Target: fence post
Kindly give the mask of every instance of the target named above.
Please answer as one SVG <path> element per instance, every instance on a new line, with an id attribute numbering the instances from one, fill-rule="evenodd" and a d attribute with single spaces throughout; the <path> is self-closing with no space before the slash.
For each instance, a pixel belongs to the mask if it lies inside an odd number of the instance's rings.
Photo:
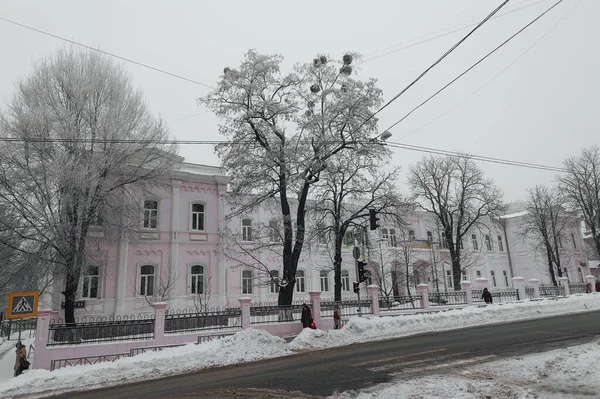
<path id="1" fill-rule="evenodd" d="M 242 298 L 238 298 L 239 304 L 240 302 L 241 314 L 241 323 L 242 329 L 246 329 L 250 327 L 251 322 L 250 313 L 250 303 L 252 298 L 248 297 L 240 297 Z"/>
<path id="2" fill-rule="evenodd" d="M 167 304 L 166 302 L 158 302 L 153 305 L 155 310 L 154 329 L 154 339 L 155 343 L 159 344 L 163 343 L 165 334 L 165 311 Z"/>
<path id="3" fill-rule="evenodd" d="M 468 280 L 464 280 L 460 282 L 461 290 L 465 292 L 466 300 L 468 305 L 472 305 L 473 304 L 472 291 L 471 287 L 472 283 Z"/>
<path id="4" fill-rule="evenodd" d="M 484 288 L 488 288 L 489 291 L 489 280 L 485 277 L 479 277 L 475 279 L 475 286 L 482 289 Z"/>
<path id="5" fill-rule="evenodd" d="M 35 353 L 32 368 L 37 369 L 45 369 L 50 370 L 51 360 L 50 355 L 47 350 L 47 346 L 49 331 L 49 326 L 50 322 L 53 318 L 52 316 L 54 312 L 49 309 L 44 310 L 37 311 L 37 318 L 36 333 L 34 341 Z"/>
<path id="6" fill-rule="evenodd" d="M 320 302 L 321 304 L 320 298 L 321 292 L 319 291 L 311 291 L 313 292 L 309 292 L 309 294 L 311 302 L 312 312 L 312 316 L 313 320 L 317 326 L 317 327 L 320 326 L 321 320 L 321 311 Z"/>
<path id="7" fill-rule="evenodd" d="M 424 283 L 422 283 L 417 285 L 417 289 L 418 289 L 421 295 L 422 308 L 425 309 L 429 309 L 430 307 L 428 296 L 428 285 Z"/>
<path id="8" fill-rule="evenodd" d="M 532 278 L 533 279 L 529 279 L 528 282 L 533 288 L 533 298 L 536 299 L 540 298 L 539 281 L 538 279 Z"/>
<path id="9" fill-rule="evenodd" d="M 558 279 L 561 285 L 563 286 L 564 290 L 564 296 L 570 296 L 569 280 L 568 278 L 563 276 L 564 277 L 559 277 Z"/>
<path id="10" fill-rule="evenodd" d="M 526 299 L 526 295 L 524 281 L 524 277 L 517 276 L 512 278 L 513 288 L 517 290 L 518 294 L 518 299 L 520 300 L 524 300 Z"/>
<path id="11" fill-rule="evenodd" d="M 370 296 L 371 302 L 371 308 L 373 316 L 378 316 L 380 315 L 379 304 L 379 287 L 376 285 L 368 285 L 367 288 L 368 295 Z"/>
<path id="12" fill-rule="evenodd" d="M 596 280 L 596 277 L 592 275 L 587 275 L 585 276 L 586 284 L 586 289 L 590 289 L 589 290 L 590 293 L 595 291 L 594 284 Z"/>

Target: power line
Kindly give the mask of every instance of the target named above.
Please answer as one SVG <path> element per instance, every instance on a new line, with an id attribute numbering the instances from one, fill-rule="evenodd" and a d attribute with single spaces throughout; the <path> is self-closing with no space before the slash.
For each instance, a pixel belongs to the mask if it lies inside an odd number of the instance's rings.
<path id="1" fill-rule="evenodd" d="M 415 107 L 404 116 L 396 122 L 390 126 L 387 130 L 391 129 L 403 121 L 415 111 L 424 105 L 448 87 L 458 80 L 467 73 L 469 72 L 502 47 L 526 29 L 536 22 L 542 17 L 558 5 L 564 1 L 562 0 L 558 0 L 555 4 L 550 7 L 533 20 L 503 42 L 491 51 L 456 77 L 440 89 L 425 100 Z"/>
<path id="2" fill-rule="evenodd" d="M 579 6 L 580 2 L 578 2 L 546 32 L 514 60 L 493 77 L 462 100 L 449 109 L 436 117 L 425 124 L 402 136 L 397 140 L 402 140 L 406 138 L 429 125 L 455 109 L 462 104 L 478 93 L 494 81 L 515 64 L 527 54 L 560 24 L 565 19 Z"/>
<path id="3" fill-rule="evenodd" d="M 78 46 L 110 56 L 136 65 L 161 73 L 198 85 L 211 89 L 216 89 L 212 86 L 210 86 L 195 80 L 184 77 L 180 75 L 169 72 L 137 61 L 95 48 L 91 46 L 80 43 L 45 31 L 23 24 L 17 22 L 0 16 L 0 20 L 7 22 L 11 24 L 43 34 L 72 44 Z"/>
<path id="4" fill-rule="evenodd" d="M 376 115 L 383 110 L 403 94 L 415 84 L 426 74 L 457 48 L 459 46 L 469 37 L 484 24 L 503 7 L 511 0 L 504 0 L 498 7 L 487 16 L 478 24 L 466 35 L 448 50 L 430 66 L 400 92 L 396 95 L 389 101 L 372 114 L 363 122 L 359 126 L 356 130 L 359 130 L 363 126 Z"/>
<path id="5" fill-rule="evenodd" d="M 256 143 L 253 141 L 243 141 L 235 142 L 227 140 L 166 140 L 159 142 L 153 140 L 119 139 L 110 139 L 98 140 L 75 138 L 71 139 L 49 138 L 0 138 L 0 142 L 17 142 L 40 143 L 50 144 L 69 143 L 91 143 L 128 144 L 145 144 L 149 145 L 162 144 L 166 145 L 170 144 L 179 145 L 211 145 L 226 144 L 248 146 Z M 564 172 L 565 170 L 560 168 L 551 166 L 510 160 L 506 159 L 469 154 L 467 155 L 473 159 L 492 163 L 557 172 Z M 385 142 L 389 147 L 439 155 L 450 155 L 455 156 L 466 154 L 446 150 L 420 146 L 404 144 L 395 142 Z M 372 141 L 366 140 L 357 143 L 360 144 L 372 144 Z M 335 144 L 339 142 L 333 141 L 325 141 L 324 144 Z M 311 140 L 304 140 L 299 143 L 311 144 Z"/>
<path id="6" fill-rule="evenodd" d="M 365 60 L 359 63 L 362 64 L 399 52 L 446 36 L 463 30 L 476 25 L 476 23 L 470 23 L 474 20 L 470 20 L 452 26 L 447 28 L 418 37 L 414 39 L 397 44 L 375 52 L 365 56 Z M 527 4 L 521 7 L 497 15 L 490 19 L 500 18 L 514 13 L 523 9 L 531 7 L 549 0 L 540 0 L 533 3 Z M 452 29 L 449 32 L 448 29 Z"/>

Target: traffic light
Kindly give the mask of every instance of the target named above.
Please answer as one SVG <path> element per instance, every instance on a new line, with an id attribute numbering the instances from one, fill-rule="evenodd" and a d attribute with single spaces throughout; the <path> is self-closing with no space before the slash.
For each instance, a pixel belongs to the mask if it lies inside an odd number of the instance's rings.
<path id="1" fill-rule="evenodd" d="M 379 219 L 377 216 L 377 213 L 375 209 L 370 209 L 369 212 L 370 226 L 370 230 L 375 230 L 379 227 L 380 227 L 378 223 Z"/>
<path id="2" fill-rule="evenodd" d="M 357 282 L 353 282 L 353 289 L 355 293 L 358 293 L 360 289 L 359 287 L 359 283 Z"/>
<path id="3" fill-rule="evenodd" d="M 365 268 L 367 264 L 366 262 L 358 261 L 358 276 L 359 282 L 363 282 L 365 281 L 367 276 L 366 275 L 368 271 L 366 270 L 365 269 Z"/>

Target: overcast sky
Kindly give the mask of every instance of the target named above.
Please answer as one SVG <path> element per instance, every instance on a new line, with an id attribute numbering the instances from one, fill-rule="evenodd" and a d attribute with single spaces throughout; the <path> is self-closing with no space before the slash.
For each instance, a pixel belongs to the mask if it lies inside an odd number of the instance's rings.
<path id="1" fill-rule="evenodd" d="M 358 73 L 361 78 L 377 77 L 387 102 L 468 32 L 468 28 L 424 41 L 479 21 L 503 1 L 461 0 L 313 1 L 292 2 L 279 0 L 179 1 L 65 1 L 0 0 L 0 17 L 91 46 L 214 87 L 225 66 L 237 67 L 248 49 L 284 55 L 286 72 L 297 62 L 307 62 L 320 52 L 339 59 L 348 50 L 361 53 L 365 60 Z M 558 167 L 566 157 L 579 154 L 582 148 L 598 143 L 598 120 L 600 81 L 599 25 L 594 18 L 600 14 L 600 0 L 566 0 L 449 88 L 390 131 L 394 134 L 389 141 Z M 379 114 L 381 132 L 557 1 L 553 0 L 511 0 L 498 14 L 506 14 L 488 22 L 408 92 Z M 164 118 L 176 139 L 195 140 L 218 140 L 218 119 L 195 102 L 209 91 L 206 87 L 125 62 L 135 82 L 144 90 L 150 108 Z M 64 41 L 0 20 L 1 65 L 0 70 L 0 101 L 7 102 L 12 95 L 14 84 L 31 70 L 32 61 L 53 53 Z M 555 173 L 495 164 L 480 163 L 487 176 L 495 180 L 509 201 L 525 198 L 525 190 L 539 183 L 552 183 Z M 185 145 L 179 151 L 189 162 L 219 165 L 211 145 Z M 396 149 L 393 161 L 405 170 L 422 157 L 423 153 Z"/>

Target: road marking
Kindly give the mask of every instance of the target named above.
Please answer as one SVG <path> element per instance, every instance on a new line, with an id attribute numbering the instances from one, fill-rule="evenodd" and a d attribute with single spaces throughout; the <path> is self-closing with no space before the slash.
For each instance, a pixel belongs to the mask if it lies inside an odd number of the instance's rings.
<path id="1" fill-rule="evenodd" d="M 436 362 L 441 361 L 450 357 L 468 354 L 470 352 L 460 352 L 458 353 L 454 353 L 450 355 L 446 356 L 441 356 L 433 359 L 431 358 L 415 360 L 403 362 L 389 364 L 377 367 L 367 369 L 367 370 L 375 372 L 383 371 L 391 369 L 399 368 L 405 366 L 425 363 L 434 361 Z"/>
<path id="2" fill-rule="evenodd" d="M 358 367 L 370 364 L 380 363 L 393 360 L 410 357 L 423 355 L 433 353 L 439 352 L 448 350 L 445 348 L 441 348 L 443 349 L 439 349 L 428 351 L 422 352 L 409 354 L 390 357 L 367 361 L 359 363 L 352 364 L 352 366 L 357 367 Z"/>
<path id="3" fill-rule="evenodd" d="M 402 372 L 395 372 L 387 375 L 394 377 L 404 375 L 411 372 L 420 372 L 418 373 L 441 369 L 456 366 L 466 365 L 496 358 L 496 355 L 486 355 L 488 356 L 473 357 L 475 358 L 454 361 L 449 363 L 433 365 L 427 367 L 409 370 Z"/>

